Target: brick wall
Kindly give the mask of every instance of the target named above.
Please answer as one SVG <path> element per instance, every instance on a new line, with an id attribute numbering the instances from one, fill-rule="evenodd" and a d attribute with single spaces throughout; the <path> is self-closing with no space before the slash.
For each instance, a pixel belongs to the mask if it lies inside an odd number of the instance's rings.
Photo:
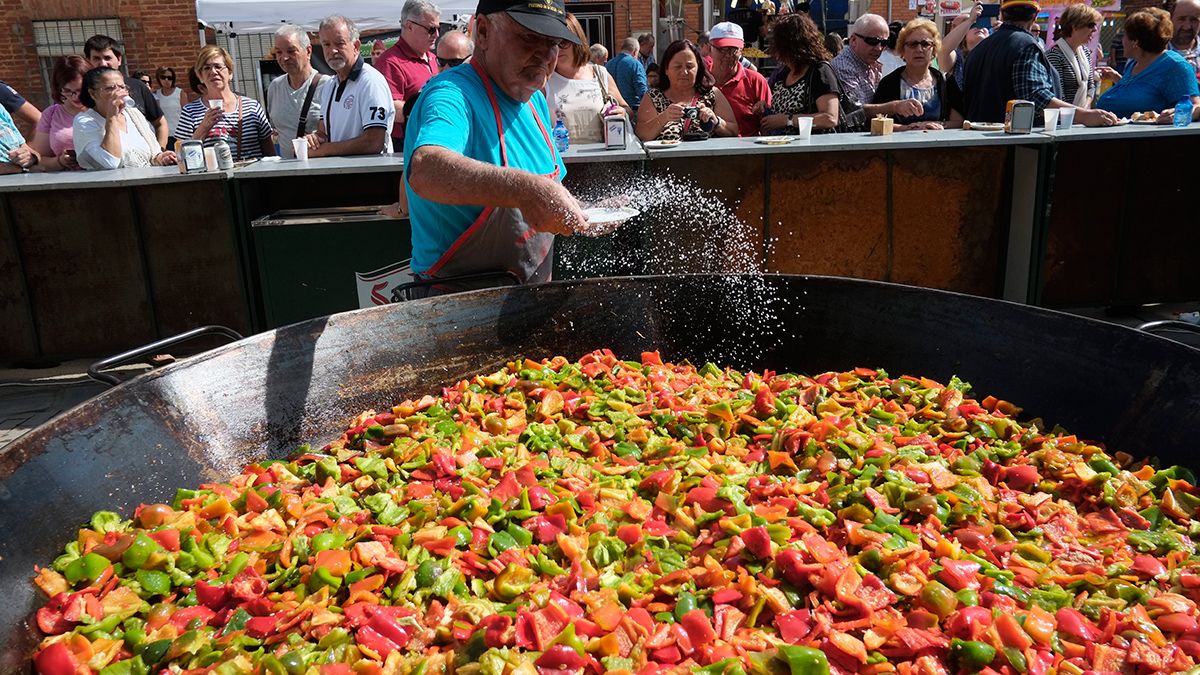
<path id="1" fill-rule="evenodd" d="M 4 27 L 4 39 L 0 41 L 0 79 L 8 83 L 39 107 L 44 107 L 47 97 L 34 46 L 33 21 L 52 20 L 120 18 L 125 51 L 125 62 L 130 72 L 140 69 L 150 71 L 159 66 L 172 66 L 182 78 L 199 49 L 195 0 L 0 0 L 0 26 Z"/>

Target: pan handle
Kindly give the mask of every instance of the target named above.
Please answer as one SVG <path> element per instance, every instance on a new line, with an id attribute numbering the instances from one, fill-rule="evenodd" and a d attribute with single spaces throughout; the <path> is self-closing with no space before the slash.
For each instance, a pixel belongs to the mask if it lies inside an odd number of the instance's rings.
<path id="1" fill-rule="evenodd" d="M 1178 320 L 1157 320 L 1144 323 L 1138 326 L 1139 330 L 1150 333 L 1168 332 L 1173 331 L 1190 332 L 1200 334 L 1200 325 Z"/>
<path id="2" fill-rule="evenodd" d="M 232 341 L 244 339 L 242 335 L 227 327 L 216 325 L 195 328 L 180 334 L 170 337 L 97 361 L 89 366 L 86 374 L 92 379 L 113 386 L 119 385 L 121 381 L 115 376 L 101 372 L 102 370 L 130 362 L 156 353 L 165 348 L 174 346 L 204 335 L 221 335 Z"/>
<path id="3" fill-rule="evenodd" d="M 488 280 L 511 280 L 514 285 L 520 285 L 521 280 L 513 271 L 503 271 L 501 272 L 486 272 L 447 277 L 420 279 L 394 287 L 391 299 L 393 303 L 402 302 L 411 299 L 407 296 L 411 290 L 440 284 Z"/>

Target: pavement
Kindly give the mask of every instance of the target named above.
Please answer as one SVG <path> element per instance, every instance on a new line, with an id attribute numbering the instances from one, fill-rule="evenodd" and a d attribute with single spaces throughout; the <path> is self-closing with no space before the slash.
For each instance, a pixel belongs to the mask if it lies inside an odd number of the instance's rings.
<path id="1" fill-rule="evenodd" d="M 86 371 L 93 359 L 86 359 L 63 363 L 51 368 L 37 369 L 0 369 L 0 451 L 25 433 L 106 390 L 108 386 L 87 378 Z M 1082 308 L 1068 311 L 1075 314 L 1135 327 L 1149 321 L 1178 319 L 1181 314 L 1200 312 L 1200 301 L 1187 303 L 1148 305 L 1123 309 L 1119 311 L 1099 308 Z M 135 364 L 109 370 L 124 381 L 152 369 L 149 365 Z M 1200 333 L 1173 331 L 1159 334 L 1200 349 Z"/>

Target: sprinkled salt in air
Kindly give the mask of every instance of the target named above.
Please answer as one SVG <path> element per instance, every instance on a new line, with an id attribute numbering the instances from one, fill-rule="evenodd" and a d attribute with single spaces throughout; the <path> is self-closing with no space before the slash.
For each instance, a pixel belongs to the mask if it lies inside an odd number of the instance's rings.
<path id="1" fill-rule="evenodd" d="M 780 346 L 790 335 L 781 319 L 788 303 L 762 275 L 764 258 L 774 247 L 774 238 L 764 242 L 759 228 L 742 223 L 712 190 L 701 189 L 689 180 L 669 174 L 651 175 L 605 172 L 575 191 L 582 202 L 631 207 L 641 213 L 612 236 L 589 240 L 577 237 L 566 241 L 557 250 L 562 277 L 570 278 L 648 274 L 719 273 L 729 275 L 717 278 L 723 297 L 718 320 L 722 330 L 714 332 L 713 325 L 703 326 L 704 333 L 720 335 L 707 358 L 725 364 L 761 368 L 762 350 Z M 737 334 L 727 329 L 727 324 L 742 328 Z M 687 311 L 703 311 L 714 308 L 691 307 Z"/>

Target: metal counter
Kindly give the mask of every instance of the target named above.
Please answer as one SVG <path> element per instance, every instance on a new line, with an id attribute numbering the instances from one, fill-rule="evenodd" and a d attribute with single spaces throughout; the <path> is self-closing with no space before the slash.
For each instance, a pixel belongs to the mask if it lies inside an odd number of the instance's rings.
<path id="1" fill-rule="evenodd" d="M 744 234 L 762 242 L 761 266 L 768 271 L 840 275 L 898 282 L 1052 306 L 1147 302 L 1182 298 L 1200 288 L 1200 269 L 1183 258 L 1200 243 L 1187 177 L 1200 153 L 1200 123 L 1185 129 L 1138 126 L 1017 135 L 976 131 L 902 132 L 883 138 L 860 134 L 818 135 L 786 145 L 759 145 L 751 139 L 718 139 L 647 152 L 631 137 L 627 150 L 607 150 L 599 145 L 573 146 L 565 155 L 569 188 L 592 193 L 615 180 L 674 175 L 716 195 L 748 228 Z M 252 221 L 282 210 L 384 205 L 396 201 L 404 162 L 399 155 L 257 162 L 230 172 L 180 175 L 176 168 L 0 176 L 0 319 L 9 329 L 0 335 L 0 363 L 98 356 L 206 323 L 222 323 L 246 333 L 277 324 L 265 315 L 259 252 L 250 231 Z M 698 233 L 666 227 L 676 247 L 694 246 Z M 320 265 L 321 249 L 311 255 L 297 264 Z"/>

